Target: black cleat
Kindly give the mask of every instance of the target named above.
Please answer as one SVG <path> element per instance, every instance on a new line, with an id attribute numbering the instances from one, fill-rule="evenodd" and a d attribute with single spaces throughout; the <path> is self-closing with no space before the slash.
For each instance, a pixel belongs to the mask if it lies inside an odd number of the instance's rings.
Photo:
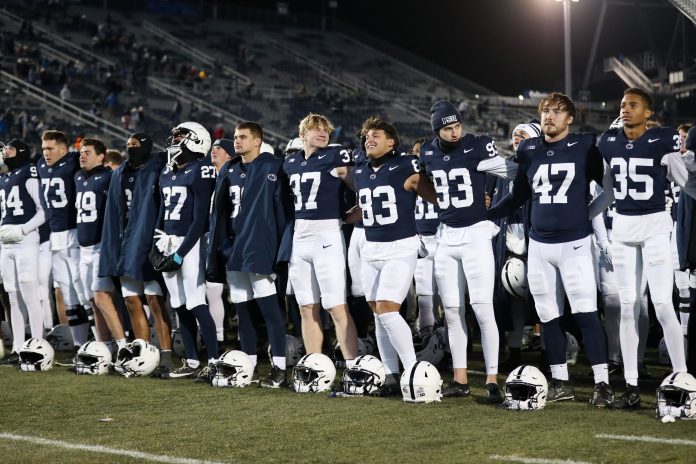
<path id="1" fill-rule="evenodd" d="M 286 387 L 288 387 L 288 383 L 286 377 L 286 371 L 277 367 L 278 366 L 273 366 L 267 377 L 263 380 L 259 382 L 259 387 L 264 388 L 271 388 L 276 389 Z"/>
<path id="2" fill-rule="evenodd" d="M 399 382 L 400 380 L 398 374 L 387 374 L 385 382 L 383 386 L 371 392 L 369 395 L 375 397 L 387 397 L 398 396 L 401 394 Z"/>
<path id="3" fill-rule="evenodd" d="M 215 364 L 209 364 L 209 365 L 201 369 L 194 380 L 194 382 L 200 383 L 204 383 L 212 385 L 212 380 L 215 375 L 216 371 Z"/>
<path id="4" fill-rule="evenodd" d="M 611 408 L 616 409 L 636 409 L 640 408 L 640 394 L 638 386 L 626 385 L 626 389 L 624 393 L 618 398 L 614 400 L 611 404 Z"/>
<path id="5" fill-rule="evenodd" d="M 503 398 L 501 394 L 500 389 L 498 385 L 494 383 L 488 383 L 485 385 L 486 395 L 486 399 L 487 403 L 492 404 L 500 404 L 503 402 Z"/>
<path id="6" fill-rule="evenodd" d="M 201 367 L 194 368 L 190 367 L 184 359 L 184 364 L 179 368 L 168 372 L 166 376 L 164 375 L 160 378 L 172 379 L 196 376 L 201 371 Z"/>
<path id="7" fill-rule="evenodd" d="M 470 388 L 468 384 L 462 384 L 458 382 L 454 381 L 447 385 L 442 391 L 443 397 L 466 397 L 470 396 Z"/>
<path id="8" fill-rule="evenodd" d="M 595 407 L 600 408 L 609 408 L 614 400 L 614 392 L 611 386 L 605 382 L 601 382 L 594 385 L 593 393 L 592 397 L 589 401 L 589 404 Z"/>
<path id="9" fill-rule="evenodd" d="M 14 352 L 13 352 L 4 358 L 0 360 L 0 365 L 17 365 L 20 363 L 20 359 L 18 353 Z"/>
<path id="10" fill-rule="evenodd" d="M 552 378 L 548 385 L 548 389 L 547 402 L 553 402 L 562 401 L 573 400 L 575 396 L 575 392 L 573 387 L 569 385 L 567 381 L 564 381 Z"/>

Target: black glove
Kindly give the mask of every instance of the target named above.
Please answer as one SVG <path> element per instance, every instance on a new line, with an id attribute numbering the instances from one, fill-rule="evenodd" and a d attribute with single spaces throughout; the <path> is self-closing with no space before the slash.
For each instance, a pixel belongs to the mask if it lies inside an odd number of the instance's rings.
<path id="1" fill-rule="evenodd" d="M 176 253 L 168 256 L 164 256 L 157 247 L 153 247 L 150 251 L 149 255 L 149 259 L 155 271 L 162 272 L 174 272 L 181 268 L 184 259 Z"/>

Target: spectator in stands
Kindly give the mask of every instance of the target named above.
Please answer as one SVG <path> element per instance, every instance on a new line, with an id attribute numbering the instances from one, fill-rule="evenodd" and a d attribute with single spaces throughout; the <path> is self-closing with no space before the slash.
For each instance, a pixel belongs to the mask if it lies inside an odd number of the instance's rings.
<path id="1" fill-rule="evenodd" d="M 72 94 L 70 89 L 69 88 L 67 83 L 65 83 L 62 87 L 60 91 L 60 97 L 63 102 L 67 102 L 72 99 Z"/>

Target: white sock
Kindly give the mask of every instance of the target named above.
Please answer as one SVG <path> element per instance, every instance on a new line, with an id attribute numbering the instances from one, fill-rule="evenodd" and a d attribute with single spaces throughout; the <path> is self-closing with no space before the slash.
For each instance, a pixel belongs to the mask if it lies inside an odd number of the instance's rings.
<path id="1" fill-rule="evenodd" d="M 472 307 L 476 316 L 481 332 L 482 344 L 487 375 L 493 375 L 498 373 L 499 341 L 499 334 L 494 314 L 493 303 L 472 303 Z"/>
<path id="2" fill-rule="evenodd" d="M 188 366 L 194 369 L 198 368 L 200 365 L 200 361 L 196 359 L 187 359 L 186 361 Z"/>
<path id="3" fill-rule="evenodd" d="M 564 381 L 568 381 L 569 377 L 568 372 L 567 363 L 562 363 L 564 364 L 550 365 L 551 373 L 552 378 L 558 380 Z"/>
<path id="4" fill-rule="evenodd" d="M 450 349 L 454 368 L 467 368 L 467 347 L 468 337 L 464 317 L 465 307 L 445 307 L 445 315 L 447 326 L 447 331 Z"/>
<path id="5" fill-rule="evenodd" d="M 671 303 L 663 303 L 661 304 L 655 304 L 655 312 L 658 320 L 662 327 L 665 341 L 671 362 L 672 366 L 673 372 L 686 372 L 686 358 L 684 348 L 684 337 L 679 323 Z"/>
<path id="6" fill-rule="evenodd" d="M 18 295 L 16 291 L 7 292 L 10 305 L 10 312 L 11 316 L 10 320 L 12 329 L 13 341 L 12 348 L 12 352 L 19 353 L 25 341 L 25 319 L 19 303 Z"/>
<path id="7" fill-rule="evenodd" d="M 274 366 L 278 367 L 279 369 L 284 370 L 286 369 L 286 360 L 285 356 L 273 356 L 272 358 L 272 362 Z"/>
<path id="8" fill-rule="evenodd" d="M 42 299 L 40 302 L 44 316 L 43 324 L 45 330 L 50 331 L 53 327 L 53 318 L 52 309 L 50 303 L 50 301 L 46 299 Z"/>
<path id="9" fill-rule="evenodd" d="M 216 337 L 218 342 L 222 342 L 224 339 L 224 321 L 225 313 L 223 301 L 222 302 L 223 285 L 210 284 L 207 281 L 206 286 L 206 294 L 209 310 L 215 324 L 216 330 Z"/>
<path id="10" fill-rule="evenodd" d="M 602 364 L 597 364 L 592 366 L 594 377 L 594 383 L 597 384 L 601 382 L 609 383 L 608 364 L 604 363 Z"/>
<path id="11" fill-rule="evenodd" d="M 348 369 L 352 368 L 355 363 L 355 359 L 346 359 L 345 361 L 346 365 L 346 369 Z"/>
<path id="12" fill-rule="evenodd" d="M 390 341 L 388 333 L 383 325 L 379 316 L 375 313 L 375 335 L 381 360 L 385 368 L 385 374 L 398 374 L 399 370 L 399 364 L 398 353 Z"/>
<path id="13" fill-rule="evenodd" d="M 620 340 L 624 371 L 624 376 L 627 384 L 637 386 L 638 370 L 638 354 L 639 336 L 638 319 L 640 316 L 640 300 L 632 304 L 622 304 L 621 312 L 620 335 Z"/>
<path id="14" fill-rule="evenodd" d="M 412 339 L 411 331 L 408 325 L 401 315 L 397 312 L 392 312 L 379 315 L 379 317 L 392 345 L 397 352 L 405 370 L 411 368 L 417 361 Z"/>
<path id="15" fill-rule="evenodd" d="M 125 338 L 121 339 L 116 340 L 116 342 L 118 349 L 123 348 L 127 343 Z"/>
<path id="16" fill-rule="evenodd" d="M 251 359 L 252 365 L 254 366 L 254 370 L 257 364 L 257 355 L 249 355 L 250 361 Z"/>
<path id="17" fill-rule="evenodd" d="M 688 324 L 690 315 L 691 314 L 687 312 L 684 312 L 680 313 L 680 319 L 683 335 L 686 336 L 688 332 Z"/>
<path id="18" fill-rule="evenodd" d="M 90 328 L 89 323 L 84 323 L 74 326 L 69 326 L 72 336 L 75 347 L 79 347 L 86 343 L 88 339 L 88 335 Z"/>

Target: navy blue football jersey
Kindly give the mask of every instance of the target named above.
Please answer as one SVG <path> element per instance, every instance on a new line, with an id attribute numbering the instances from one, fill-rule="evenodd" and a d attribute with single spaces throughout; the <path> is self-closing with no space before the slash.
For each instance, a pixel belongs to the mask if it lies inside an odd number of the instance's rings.
<path id="1" fill-rule="evenodd" d="M 573 241 L 590 235 L 592 230 L 588 207 L 591 196 L 590 183 L 593 179 L 600 184 L 603 176 L 603 164 L 601 156 L 595 144 L 595 136 L 591 134 L 570 134 L 562 140 L 549 144 L 541 137 L 523 140 L 517 150 L 519 169 L 513 184 L 513 197 L 518 205 L 532 195 L 530 238 L 543 243 L 559 243 Z M 490 210 L 490 217 L 496 217 L 496 212 L 500 210 L 497 205 Z"/>
<path id="2" fill-rule="evenodd" d="M 662 158 L 667 154 L 679 150 L 680 141 L 678 132 L 672 128 L 653 128 L 647 130 L 642 136 L 635 140 L 631 141 L 626 138 L 623 129 L 611 129 L 603 133 L 597 143 L 599 149 L 605 161 L 611 166 L 611 170 L 614 180 L 614 189 L 616 212 L 625 215 L 640 215 L 653 213 L 665 210 L 665 186 L 668 181 L 667 176 L 667 168 L 661 165 Z"/>
<path id="3" fill-rule="evenodd" d="M 339 147 L 328 147 L 315 152 L 306 160 L 303 150 L 289 156 L 285 159 L 283 168 L 289 180 L 294 206 L 296 219 L 320 220 L 341 218 L 342 214 L 341 179 L 332 173 L 334 168 L 353 165 L 351 153 L 345 148 Z"/>
<path id="4" fill-rule="evenodd" d="M 210 206 L 210 201 L 214 189 L 216 173 L 215 168 L 206 158 L 188 163 L 182 168 L 166 168 L 160 176 L 159 183 L 164 206 L 163 228 L 164 232 L 170 235 L 185 236 L 191 227 L 197 208 L 201 208 L 207 219 Z"/>
<path id="5" fill-rule="evenodd" d="M 359 205 L 362 210 L 363 222 L 367 240 L 373 242 L 389 242 L 415 236 L 417 232 L 414 212 L 417 193 L 404 190 L 404 184 L 411 175 L 420 172 L 420 165 L 418 159 L 413 155 L 401 156 L 395 153 L 384 156 L 388 157 L 380 167 L 376 169 L 369 163 L 356 167 L 353 171 L 353 178 L 358 197 Z"/>
<path id="6" fill-rule="evenodd" d="M 79 152 L 69 152 L 52 166 L 48 166 L 45 160 L 42 160 L 36 165 L 41 182 L 44 204 L 51 232 L 59 232 L 76 228 L 75 188 L 74 177 L 79 168 Z"/>
<path id="7" fill-rule="evenodd" d="M 110 169 L 99 165 L 87 173 L 82 170 L 78 171 L 75 175 L 77 219 L 77 234 L 79 246 L 91 246 L 101 242 L 102 231 L 104 220 L 104 213 L 106 205 L 106 199 L 112 174 Z"/>
<path id="8" fill-rule="evenodd" d="M 354 165 L 353 169 L 357 169 L 358 166 L 367 165 L 368 159 L 365 153 L 364 149 L 359 147 L 352 151 L 353 165 Z M 363 228 L 362 220 L 353 224 L 353 226 L 359 228 Z M 355 197 L 356 202 L 349 205 L 348 209 L 352 208 L 357 202 L 357 197 L 353 191 Z M 349 189 L 349 192 L 352 192 L 352 190 Z"/>
<path id="9" fill-rule="evenodd" d="M 479 163 L 492 157 L 497 156 L 498 152 L 492 139 L 486 136 L 476 136 L 472 134 L 465 134 L 455 148 L 443 151 L 437 138 L 430 140 L 421 146 L 420 159 L 428 173 L 432 178 L 438 198 L 439 215 L 441 222 L 451 227 L 466 227 L 486 219 L 485 192 L 486 173 L 478 170 Z"/>
<path id="10" fill-rule="evenodd" d="M 35 165 L 25 165 L 0 176 L 0 206 L 1 218 L 0 223 L 4 225 L 9 224 L 26 224 L 36 213 L 36 205 L 34 201 L 31 197 L 26 187 L 27 180 L 34 179 L 38 184 L 39 180 Z"/>
<path id="11" fill-rule="evenodd" d="M 417 231 L 419 235 L 433 235 L 436 233 L 440 223 L 437 206 L 430 203 L 424 200 L 420 197 L 416 197 L 415 215 Z"/>

